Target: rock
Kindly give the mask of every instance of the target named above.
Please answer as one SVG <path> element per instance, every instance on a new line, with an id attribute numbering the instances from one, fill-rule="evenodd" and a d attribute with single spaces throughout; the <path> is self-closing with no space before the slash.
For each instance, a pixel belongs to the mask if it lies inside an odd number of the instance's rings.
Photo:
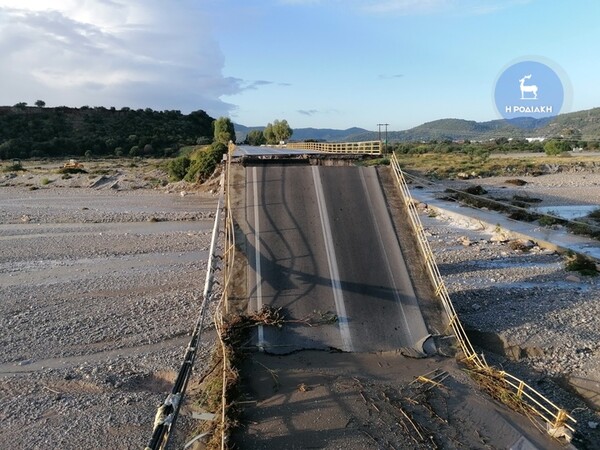
<path id="1" fill-rule="evenodd" d="M 581 278 L 578 277 L 574 275 L 569 275 L 565 278 L 567 281 L 576 282 L 581 282 Z"/>
<path id="2" fill-rule="evenodd" d="M 466 247 L 470 246 L 473 244 L 471 240 L 467 237 L 466 236 L 462 236 L 458 238 L 458 242 L 462 243 L 460 244 Z"/>
<path id="3" fill-rule="evenodd" d="M 509 247 L 513 250 L 528 251 L 534 248 L 535 244 L 535 243 L 530 240 L 524 239 L 517 239 L 519 240 L 510 241 L 509 243 Z"/>
<path id="4" fill-rule="evenodd" d="M 474 185 L 476 186 L 471 186 L 464 190 L 467 192 L 467 193 L 475 195 L 482 195 L 487 193 L 487 189 L 486 191 L 482 186 L 478 185 Z"/>
<path id="5" fill-rule="evenodd" d="M 588 423 L 588 427 L 591 429 L 596 429 L 598 426 L 598 422 L 594 422 L 590 421 Z"/>
<path id="6" fill-rule="evenodd" d="M 185 191 L 181 191 L 180 194 L 181 197 L 183 197 L 187 195 L 187 192 Z"/>
<path id="7" fill-rule="evenodd" d="M 527 184 L 528 183 L 524 180 L 518 179 L 509 179 L 505 180 L 505 183 L 514 185 L 519 186 L 523 186 Z"/>
<path id="8" fill-rule="evenodd" d="M 470 175 L 468 173 L 462 172 L 460 172 L 456 175 L 458 179 L 461 179 L 466 180 L 470 178 Z"/>
<path id="9" fill-rule="evenodd" d="M 500 232 L 501 233 L 494 233 L 490 239 L 489 242 L 502 243 L 506 242 L 509 240 L 504 234 Z"/>
<path id="10" fill-rule="evenodd" d="M 478 303 L 473 303 L 472 305 L 471 303 L 471 308 L 475 311 L 477 311 L 481 309 L 481 305 L 477 304 Z"/>

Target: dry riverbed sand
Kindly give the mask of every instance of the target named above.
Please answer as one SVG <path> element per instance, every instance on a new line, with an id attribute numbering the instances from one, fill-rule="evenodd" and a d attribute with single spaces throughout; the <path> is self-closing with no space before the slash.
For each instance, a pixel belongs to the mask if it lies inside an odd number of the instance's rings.
<path id="1" fill-rule="evenodd" d="M 0 395 L 2 402 L 0 409 L 0 448 L 31 449 L 142 448 L 150 438 L 155 411 L 171 389 L 199 309 L 216 201 L 216 196 L 210 191 L 185 190 L 185 185 L 162 185 L 166 175 L 158 168 L 142 161 L 132 165 L 109 161 L 91 164 L 88 174 L 76 174 L 66 180 L 56 173 L 57 164 L 39 165 L 15 176 L 0 173 L 0 330 Z M 195 425 L 183 414 L 178 440 Z M 197 358 L 205 359 L 212 345 L 209 341 Z"/>

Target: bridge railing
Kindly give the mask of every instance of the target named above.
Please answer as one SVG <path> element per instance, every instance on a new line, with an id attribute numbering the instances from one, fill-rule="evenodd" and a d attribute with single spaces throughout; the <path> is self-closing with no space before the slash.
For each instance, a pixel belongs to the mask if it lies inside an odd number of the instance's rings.
<path id="1" fill-rule="evenodd" d="M 562 428 L 574 432 L 575 419 L 543 395 L 520 379 L 498 369 L 488 365 L 483 356 L 476 353 L 458 316 L 438 268 L 418 213 L 417 207 L 411 195 L 396 155 L 392 153 L 391 166 L 405 205 L 414 232 L 437 296 L 440 300 L 467 364 L 474 372 L 478 380 L 486 386 L 492 395 L 496 392 L 498 398 L 514 408 L 526 413 L 530 413 L 542 419 L 546 423 L 548 433 L 558 438 Z"/>
<path id="2" fill-rule="evenodd" d="M 382 141 L 365 141 L 361 142 L 295 142 L 286 144 L 286 148 L 291 149 L 309 150 L 318 152 L 344 154 L 358 154 L 381 155 L 383 146 Z"/>

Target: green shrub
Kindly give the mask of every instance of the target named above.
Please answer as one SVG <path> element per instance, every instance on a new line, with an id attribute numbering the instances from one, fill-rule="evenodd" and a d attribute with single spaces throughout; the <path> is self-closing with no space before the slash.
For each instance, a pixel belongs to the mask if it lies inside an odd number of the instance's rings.
<path id="1" fill-rule="evenodd" d="M 47 185 L 52 182 L 51 181 L 51 180 L 47 178 L 42 178 L 40 181 L 41 184 L 43 185 Z"/>
<path id="2" fill-rule="evenodd" d="M 223 155 L 227 152 L 227 146 L 221 143 L 216 143 L 203 149 L 195 155 L 195 158 L 192 162 L 185 176 L 185 180 L 189 182 L 204 182 L 211 176 L 222 159 Z"/>
<path id="3" fill-rule="evenodd" d="M 596 268 L 596 263 L 593 261 L 579 254 L 569 256 L 566 263 L 566 270 L 571 271 L 578 271 L 581 275 L 590 276 L 597 276 L 598 272 Z"/>
<path id="4" fill-rule="evenodd" d="M 547 215 L 542 215 L 539 219 L 538 221 L 540 225 L 545 226 L 550 226 L 561 222 L 557 218 Z"/>
<path id="5" fill-rule="evenodd" d="M 182 156 L 169 161 L 168 170 L 169 177 L 171 181 L 181 181 L 186 175 L 191 164 L 190 158 L 186 156 Z"/>
<path id="6" fill-rule="evenodd" d="M 77 174 L 81 173 L 85 174 L 89 173 L 87 171 L 81 168 L 71 167 L 63 167 L 58 170 L 59 175 L 60 174 Z"/>
<path id="7" fill-rule="evenodd" d="M 591 236 L 593 231 L 590 225 L 584 223 L 578 222 L 568 222 L 567 227 L 572 233 L 580 235 L 584 235 Z"/>
<path id="8" fill-rule="evenodd" d="M 390 165 L 390 161 L 389 157 L 381 157 L 383 158 L 368 159 L 363 161 L 362 164 L 363 165 L 368 167 L 371 166 L 386 165 Z"/>
<path id="9" fill-rule="evenodd" d="M 593 219 L 596 220 L 600 220 L 600 208 L 594 210 L 588 214 L 588 217 Z"/>
<path id="10" fill-rule="evenodd" d="M 547 156 L 555 156 L 571 150 L 571 148 L 568 142 L 555 140 L 550 140 L 544 144 L 544 150 Z"/>
<path id="11" fill-rule="evenodd" d="M 25 167 L 24 169 L 21 163 L 14 163 L 12 164 L 7 166 L 2 169 L 3 172 L 9 172 L 22 171 L 26 171 Z"/>

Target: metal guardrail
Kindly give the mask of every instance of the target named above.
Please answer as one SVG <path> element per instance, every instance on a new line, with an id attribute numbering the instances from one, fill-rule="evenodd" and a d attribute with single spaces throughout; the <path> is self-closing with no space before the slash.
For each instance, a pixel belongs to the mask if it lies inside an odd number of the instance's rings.
<path id="1" fill-rule="evenodd" d="M 287 143 L 285 148 L 292 149 L 309 150 L 318 152 L 344 154 L 358 154 L 381 155 L 383 146 L 382 141 L 364 141 L 360 142 L 301 142 Z"/>
<path id="2" fill-rule="evenodd" d="M 189 379 L 191 376 L 198 348 L 200 344 L 208 304 L 212 297 L 212 288 L 214 280 L 215 263 L 216 257 L 215 253 L 218 236 L 224 197 L 225 177 L 222 175 L 220 194 L 213 227 L 205 283 L 203 293 L 203 299 L 198 317 L 179 372 L 171 392 L 163 403 L 158 409 L 155 417 L 152 436 L 145 450 L 156 450 L 168 448 L 172 430 L 176 422 Z"/>
<path id="3" fill-rule="evenodd" d="M 438 268 L 418 213 L 418 210 L 410 192 L 396 155 L 392 154 L 390 163 L 405 205 L 423 257 L 436 293 L 442 304 L 449 321 L 449 325 L 454 333 L 467 363 L 472 367 L 499 380 L 503 380 L 503 387 L 517 399 L 523 402 L 547 424 L 547 431 L 551 435 L 562 427 L 574 432 L 574 425 L 577 421 L 565 411 L 520 379 L 488 365 L 484 358 L 475 352 L 465 330 L 458 317 Z"/>

